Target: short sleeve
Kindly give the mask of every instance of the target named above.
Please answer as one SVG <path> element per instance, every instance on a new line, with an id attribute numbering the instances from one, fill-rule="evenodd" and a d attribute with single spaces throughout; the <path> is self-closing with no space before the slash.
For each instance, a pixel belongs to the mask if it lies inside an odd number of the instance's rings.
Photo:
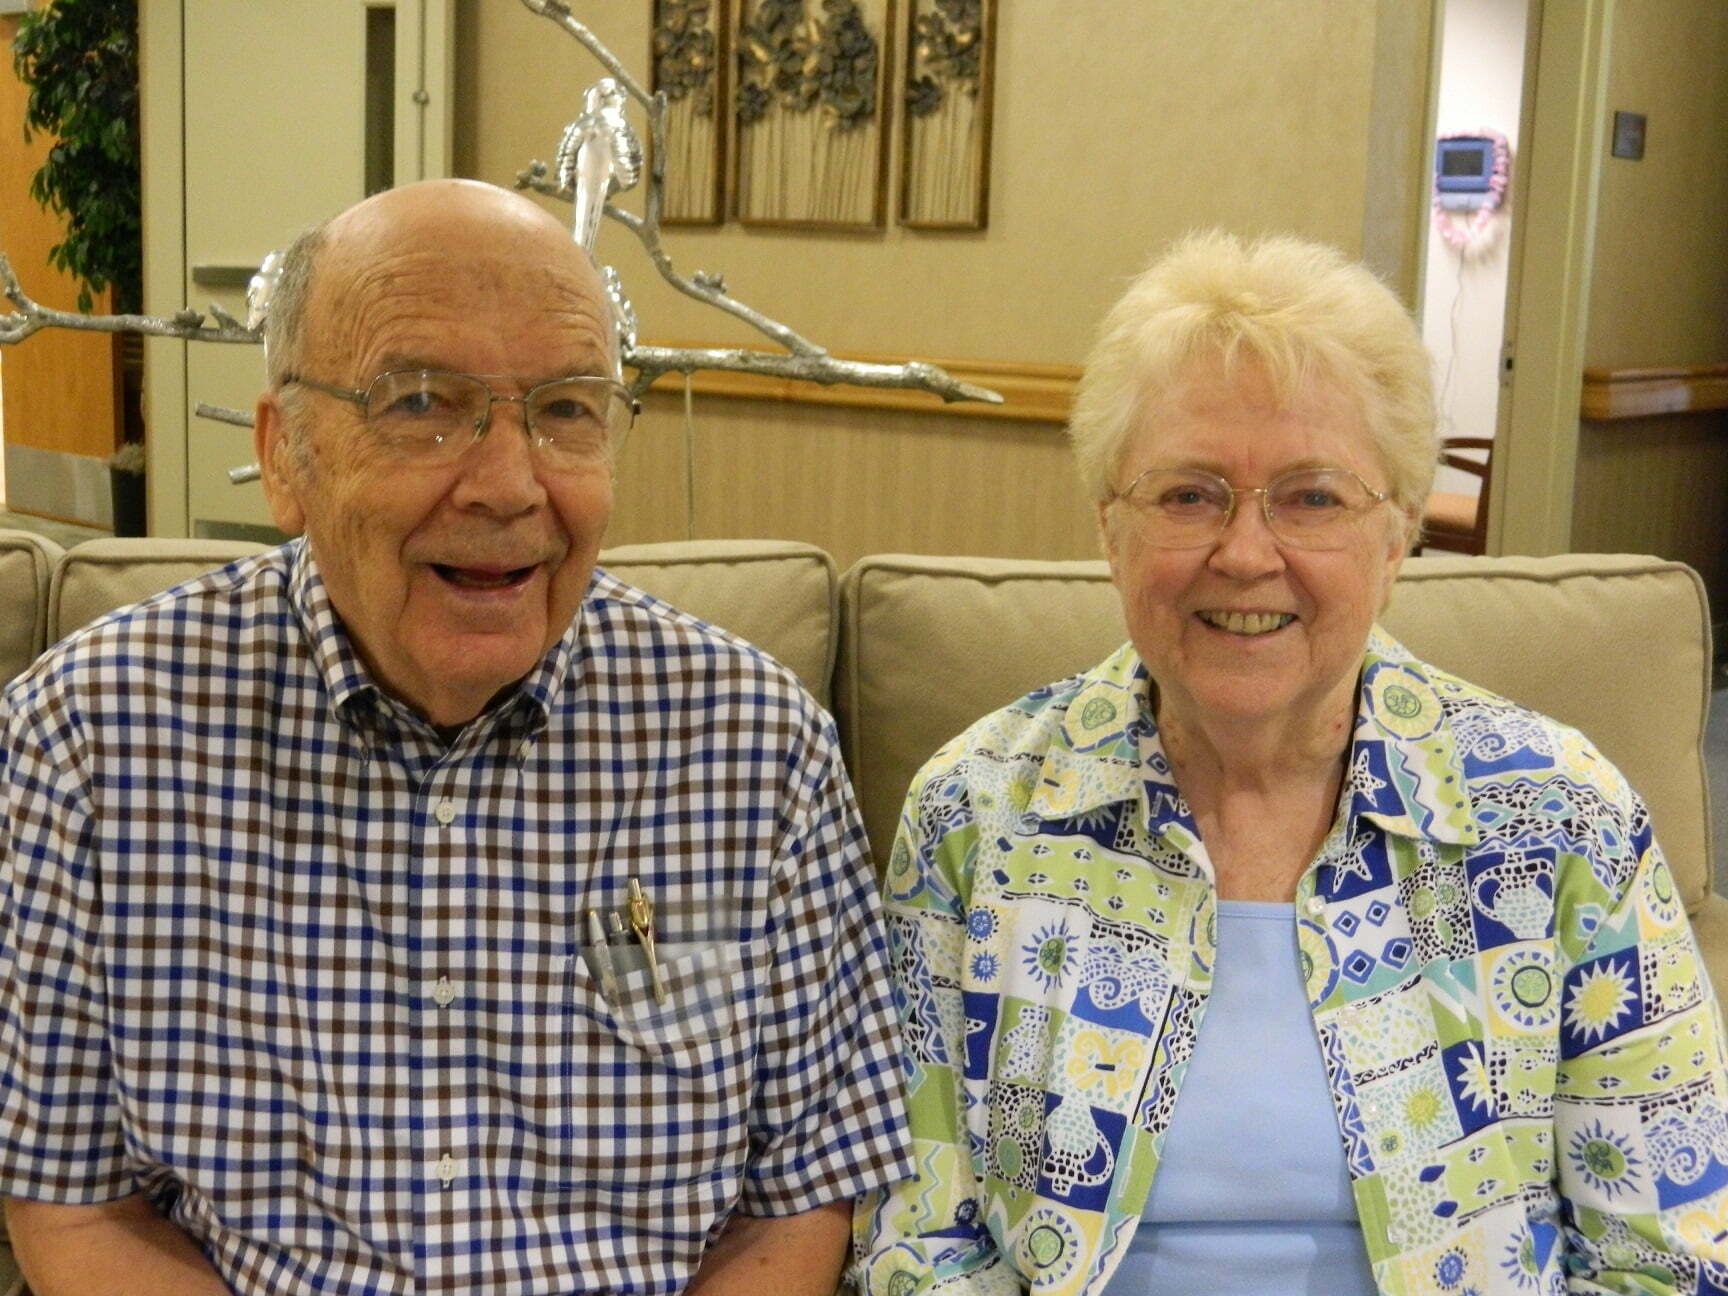
<path id="1" fill-rule="evenodd" d="M 1570 1290 L 1677 1294 L 1728 1291 L 1728 1071 L 1719 1006 L 1708 980 L 1679 894 L 1641 801 L 1616 776 L 1590 859 L 1577 859 L 1562 909 L 1560 943 L 1565 953 L 1554 1135 L 1557 1177 L 1563 1199 Z"/>
<path id="2" fill-rule="evenodd" d="M 750 1161 L 741 1206 L 750 1215 L 787 1215 L 848 1199 L 906 1178 L 911 1174 L 898 1043 L 881 913 L 866 842 L 830 721 L 817 711 L 806 727 L 800 753 L 791 763 L 778 836 L 765 992 L 759 1005 L 760 1058 L 750 1116 Z"/>
<path id="3" fill-rule="evenodd" d="M 77 718 L 72 707 L 39 678 L 29 676 L 0 698 L 0 1195 L 75 1205 L 116 1199 L 135 1190 L 127 1167 L 106 1042 L 108 1022 L 100 939 L 101 901 L 91 849 L 92 818 Z"/>

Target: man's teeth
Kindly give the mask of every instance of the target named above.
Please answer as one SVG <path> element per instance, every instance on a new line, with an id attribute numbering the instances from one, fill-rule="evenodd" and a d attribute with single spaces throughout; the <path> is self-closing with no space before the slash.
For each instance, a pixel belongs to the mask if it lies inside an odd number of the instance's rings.
<path id="1" fill-rule="evenodd" d="M 440 565 L 438 569 L 441 575 L 453 584 L 463 587 L 480 589 L 505 587 L 518 581 L 528 569 L 524 568 L 504 571 L 464 568 Z"/>
<path id="2" fill-rule="evenodd" d="M 1281 628 L 1296 619 L 1293 614 L 1225 612 L 1206 611 L 1199 614 L 1202 620 L 1208 624 L 1232 633 L 1251 635 L 1264 634 Z"/>

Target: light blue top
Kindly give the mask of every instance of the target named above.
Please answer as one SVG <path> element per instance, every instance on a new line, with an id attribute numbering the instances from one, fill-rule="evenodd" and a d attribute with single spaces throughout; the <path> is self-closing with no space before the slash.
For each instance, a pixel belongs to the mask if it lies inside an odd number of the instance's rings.
<path id="1" fill-rule="evenodd" d="M 1210 999 L 1146 1208 L 1127 1254 L 1106 1289 L 1107 1296 L 1153 1296 L 1224 1291 L 1235 1296 L 1374 1296 L 1376 1290 L 1357 1218 L 1331 1098 L 1299 968 L 1294 905 L 1222 900 L 1218 910 L 1217 956 Z"/>

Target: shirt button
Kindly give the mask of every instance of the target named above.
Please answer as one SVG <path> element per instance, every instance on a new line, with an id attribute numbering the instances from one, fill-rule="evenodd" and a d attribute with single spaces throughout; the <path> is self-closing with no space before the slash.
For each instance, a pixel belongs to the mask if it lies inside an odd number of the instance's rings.
<path id="1" fill-rule="evenodd" d="M 438 803 L 434 809 L 434 818 L 442 825 L 448 826 L 456 817 L 457 811 L 455 804 L 449 800 L 443 800 Z"/>
<path id="2" fill-rule="evenodd" d="M 457 997 L 457 990 L 448 977 L 441 976 L 436 983 L 432 992 L 432 997 L 435 1003 L 441 1008 L 449 1006 Z"/>
<path id="3" fill-rule="evenodd" d="M 459 1170 L 459 1165 L 451 1155 L 445 1153 L 436 1164 L 435 1172 L 442 1185 L 447 1188 L 454 1182 Z"/>
<path id="4" fill-rule="evenodd" d="M 1313 895 L 1306 900 L 1304 906 L 1306 913 L 1311 917 L 1318 917 L 1325 912 L 1326 902 L 1320 895 Z"/>

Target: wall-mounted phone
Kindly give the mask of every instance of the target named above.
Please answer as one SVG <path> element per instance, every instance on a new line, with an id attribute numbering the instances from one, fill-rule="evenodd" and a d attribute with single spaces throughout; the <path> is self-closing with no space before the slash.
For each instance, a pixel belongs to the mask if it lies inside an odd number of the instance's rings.
<path id="1" fill-rule="evenodd" d="M 1437 140 L 1434 158 L 1433 204 L 1436 228 L 1446 242 L 1465 257 L 1481 253 L 1492 241 L 1496 213 L 1502 209 L 1510 182 L 1510 149 L 1505 136 L 1493 130 L 1444 134 Z"/>

